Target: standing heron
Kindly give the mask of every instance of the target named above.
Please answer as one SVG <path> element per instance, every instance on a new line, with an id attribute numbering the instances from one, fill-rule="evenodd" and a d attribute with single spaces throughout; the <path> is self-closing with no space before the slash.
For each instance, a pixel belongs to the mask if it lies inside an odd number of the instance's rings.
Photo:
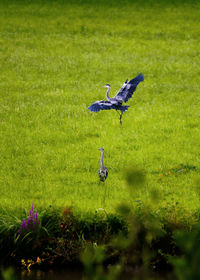
<path id="1" fill-rule="evenodd" d="M 123 101 L 126 103 L 132 96 L 137 87 L 137 86 L 140 82 L 144 80 L 144 75 L 140 73 L 140 74 L 133 79 L 128 82 L 128 78 L 125 82 L 121 88 L 118 92 L 113 98 L 109 97 L 110 88 L 111 88 L 109 84 L 106 84 L 104 87 L 108 88 L 107 89 L 106 95 L 107 99 L 106 101 L 104 100 L 94 102 L 88 109 L 93 112 L 99 112 L 100 110 L 104 110 L 115 109 L 118 113 L 120 110 L 120 124 L 122 124 L 122 114 L 126 111 L 127 111 L 130 106 L 126 106 L 122 105 Z"/>
<path id="2" fill-rule="evenodd" d="M 101 149 L 97 149 L 101 151 L 101 157 L 100 164 L 100 168 L 98 172 L 98 173 L 100 180 L 100 181 L 104 182 L 106 179 L 108 175 L 108 171 L 106 167 L 105 167 L 103 163 L 104 154 L 104 150 L 103 148 L 99 148 Z"/>

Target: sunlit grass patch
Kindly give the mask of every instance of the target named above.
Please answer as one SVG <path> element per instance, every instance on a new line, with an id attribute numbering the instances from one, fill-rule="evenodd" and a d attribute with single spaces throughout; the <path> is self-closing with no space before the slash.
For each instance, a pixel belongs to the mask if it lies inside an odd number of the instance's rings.
<path id="1" fill-rule="evenodd" d="M 96 4 L 92 2 L 65 3 L 61 1 L 54 3 L 28 2 L 24 4 L 10 1 L 0 3 L 0 52 L 1 78 L 0 83 L 1 105 L 1 136 L 0 203 L 1 207 L 17 213 L 20 217 L 24 208 L 28 209 L 33 202 L 39 210 L 52 205 L 59 207 L 72 205 L 77 212 L 86 213 L 101 208 L 113 213 L 120 202 L 127 201 L 136 209 L 136 200 L 141 200 L 143 205 L 151 205 L 151 210 L 167 219 L 176 205 L 176 219 L 194 222 L 198 218 L 199 206 L 199 196 L 195 188 L 195 179 L 199 171 L 199 68 L 199 4 L 185 2 L 152 4 L 147 1 L 141 5 L 140 1 L 112 4 L 101 1 Z M 125 80 L 135 77 L 141 71 L 145 76 L 145 80 L 138 87 L 133 97 L 128 103 L 130 107 L 123 117 L 123 126 L 119 125 L 118 115 L 113 111 L 100 112 L 94 115 L 86 108 L 95 101 L 105 99 L 105 92 L 101 86 L 107 83 L 111 84 L 111 96 L 116 94 Z M 124 170 L 131 166 L 145 171 L 147 179 L 143 188 L 138 187 L 131 196 L 125 181 Z M 105 164 L 108 169 L 109 174 L 104 186 L 98 184 L 98 172 L 100 160 L 98 148 L 105 148 Z M 152 203 L 151 192 L 152 190 L 157 203 Z M 156 195 L 156 189 L 161 194 L 160 199 Z"/>

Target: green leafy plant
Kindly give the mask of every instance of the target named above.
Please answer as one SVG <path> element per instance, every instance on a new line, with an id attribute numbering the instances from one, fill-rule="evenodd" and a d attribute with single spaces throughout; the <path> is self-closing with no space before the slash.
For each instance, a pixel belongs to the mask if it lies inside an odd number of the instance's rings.
<path id="1" fill-rule="evenodd" d="M 174 239 L 176 243 L 179 247 L 182 253 L 177 257 L 169 257 L 170 261 L 173 265 L 175 274 L 176 275 L 178 280 L 193 280 L 200 279 L 199 258 L 200 260 L 200 226 L 196 225 L 191 231 L 177 231 L 174 235 Z"/>

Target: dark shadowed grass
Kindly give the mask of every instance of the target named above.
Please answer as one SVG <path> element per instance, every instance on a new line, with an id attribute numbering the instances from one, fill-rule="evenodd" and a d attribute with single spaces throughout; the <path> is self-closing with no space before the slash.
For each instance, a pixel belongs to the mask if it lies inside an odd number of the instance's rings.
<path id="1" fill-rule="evenodd" d="M 173 2 L 133 1 L 103 2 L 85 1 L 43 1 L 30 2 L 0 1 L 0 60 L 1 128 L 0 209 L 23 217 L 23 208 L 29 209 L 33 202 L 38 212 L 50 205 L 61 207 L 71 204 L 77 212 L 87 212 L 102 208 L 111 213 L 121 201 L 129 201 L 134 208 L 139 198 L 145 206 L 151 202 L 151 190 L 158 190 L 160 197 L 156 203 L 151 203 L 151 211 L 167 219 L 174 219 L 174 210 L 177 220 L 192 223 L 198 219 L 199 207 L 199 196 L 195 189 L 195 179 L 199 171 L 199 104 L 200 100 L 199 75 L 199 57 L 200 51 L 199 34 L 199 3 L 182 1 Z M 138 86 L 133 98 L 129 102 L 130 107 L 123 117 L 123 125 L 120 127 L 117 113 L 113 111 L 92 113 L 86 108 L 95 101 L 105 98 L 105 90 L 100 87 L 106 83 L 112 84 L 111 94 L 115 95 L 125 80 L 135 77 L 140 71 L 145 74 L 145 81 Z M 124 169 L 131 166 L 145 170 L 147 177 L 145 187 L 136 191 L 131 196 L 125 182 Z M 98 184 L 98 174 L 100 156 L 98 148 L 105 148 L 105 161 L 109 174 L 104 186 Z"/>

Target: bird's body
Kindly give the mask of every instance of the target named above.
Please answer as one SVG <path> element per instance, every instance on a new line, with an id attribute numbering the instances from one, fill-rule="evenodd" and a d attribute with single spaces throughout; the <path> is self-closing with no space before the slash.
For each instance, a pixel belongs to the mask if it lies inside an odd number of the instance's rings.
<path id="1" fill-rule="evenodd" d="M 104 182 L 106 179 L 108 175 L 108 171 L 106 167 L 105 167 L 103 163 L 104 153 L 104 149 L 102 148 L 98 149 L 101 151 L 101 157 L 100 164 L 100 168 L 98 172 L 99 177 L 100 181 Z"/>
<path id="2" fill-rule="evenodd" d="M 101 182 L 102 180 L 104 182 L 106 179 L 108 175 L 108 172 L 106 167 L 105 166 L 102 170 L 101 167 L 98 172 L 98 174 Z"/>
<path id="3" fill-rule="evenodd" d="M 109 83 L 108 85 L 107 83 L 104 87 L 108 88 L 107 89 L 106 95 L 107 99 L 106 101 L 104 100 L 94 102 L 88 109 L 93 112 L 98 112 L 101 110 L 107 110 L 114 109 L 121 112 L 120 119 L 120 124 L 122 115 L 125 111 L 127 111 L 130 106 L 122 105 L 123 102 L 127 102 L 132 96 L 137 86 L 140 82 L 144 80 L 144 74 L 140 74 L 128 82 L 128 80 L 125 81 L 125 82 L 117 94 L 112 98 L 109 97 L 110 87 Z"/>

